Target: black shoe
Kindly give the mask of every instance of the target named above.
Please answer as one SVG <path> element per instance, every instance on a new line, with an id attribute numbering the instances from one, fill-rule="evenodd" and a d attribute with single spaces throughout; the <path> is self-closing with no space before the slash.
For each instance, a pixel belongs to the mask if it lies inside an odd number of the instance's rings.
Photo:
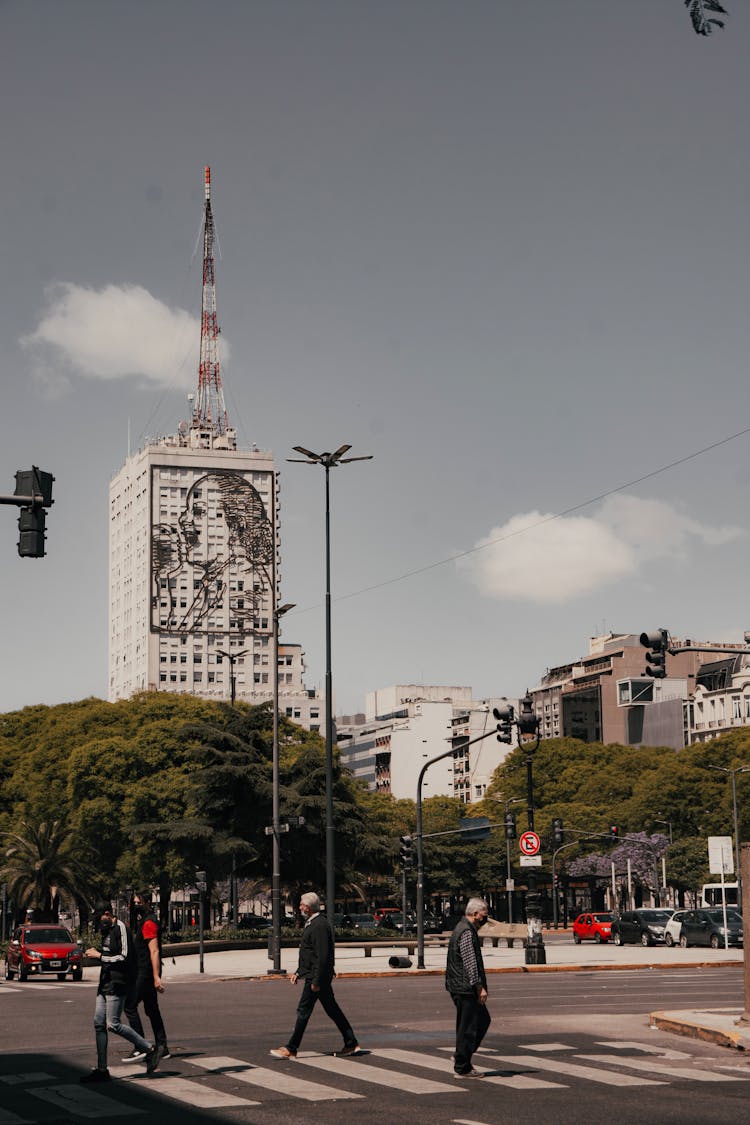
<path id="1" fill-rule="evenodd" d="M 111 1076 L 108 1069 L 102 1070 L 95 1068 L 89 1074 L 82 1076 L 79 1080 L 81 1084 L 90 1084 L 107 1082 L 111 1081 Z"/>
<path id="2" fill-rule="evenodd" d="M 157 1044 L 152 1050 L 147 1053 L 145 1057 L 146 1063 L 146 1069 L 148 1074 L 154 1073 L 157 1069 L 164 1056 L 165 1049 L 164 1045 Z"/>
<path id="3" fill-rule="evenodd" d="M 147 1052 L 140 1050 L 137 1048 L 133 1048 L 132 1052 L 121 1060 L 124 1063 L 130 1063 L 139 1061 L 145 1058 Z"/>
<path id="4" fill-rule="evenodd" d="M 163 1052 L 161 1057 L 163 1061 L 164 1060 L 171 1059 L 172 1055 L 171 1052 L 165 1043 L 163 1046 Z"/>

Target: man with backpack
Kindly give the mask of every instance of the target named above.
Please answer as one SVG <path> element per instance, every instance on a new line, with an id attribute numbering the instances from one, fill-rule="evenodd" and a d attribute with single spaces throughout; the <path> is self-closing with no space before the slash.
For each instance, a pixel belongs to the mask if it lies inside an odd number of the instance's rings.
<path id="1" fill-rule="evenodd" d="M 159 1060 L 155 1047 L 134 1030 L 121 1022 L 126 993 L 134 984 L 136 966 L 132 936 L 128 927 L 116 918 L 110 903 L 100 903 L 94 914 L 94 930 L 102 933 L 101 951 L 92 947 L 85 952 L 87 956 L 101 962 L 100 976 L 97 990 L 94 1021 L 97 1055 L 97 1066 L 79 1080 L 85 1084 L 107 1082 L 112 1079 L 108 1068 L 108 1035 L 110 1031 L 124 1038 L 132 1044 L 139 1058 L 145 1058 L 148 1074 L 156 1070 Z"/>

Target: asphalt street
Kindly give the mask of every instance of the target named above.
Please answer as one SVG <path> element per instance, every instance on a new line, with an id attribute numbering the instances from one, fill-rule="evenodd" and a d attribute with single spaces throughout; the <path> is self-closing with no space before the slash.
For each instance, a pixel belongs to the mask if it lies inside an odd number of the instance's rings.
<path id="1" fill-rule="evenodd" d="M 292 1027 L 297 990 L 289 982 L 182 978 L 171 983 L 162 1003 L 173 1055 L 153 1078 L 145 1077 L 143 1064 L 122 1064 L 129 1047 L 112 1035 L 109 1060 L 115 1081 L 105 1086 L 82 1088 L 77 1080 L 94 1062 L 92 1019 L 96 973 L 79 983 L 46 980 L 0 984 L 0 1125 L 58 1125 L 114 1117 L 170 1125 L 174 1122 L 235 1122 L 239 1125 L 328 1125 L 364 1119 L 395 1125 L 497 1125 L 513 1122 L 562 1123 L 586 1118 L 611 1119 L 618 1104 L 627 1105 L 628 1123 L 679 1122 L 683 1125 L 733 1125 L 745 1119 L 750 1085 L 750 1064 L 743 1053 L 649 1029 L 649 1010 L 707 1003 L 732 1005 L 742 993 L 742 970 L 728 965 L 713 969 L 686 967 L 543 974 L 497 974 L 490 979 L 493 1024 L 476 1064 L 488 1073 L 481 1081 L 455 1081 L 452 1076 L 453 1009 L 439 976 L 339 979 L 335 989 L 365 1051 L 356 1059 L 335 1059 L 339 1036 L 320 1010 L 314 1013 L 298 1060 L 284 1063 L 269 1057 L 268 1050 L 285 1042 Z"/>

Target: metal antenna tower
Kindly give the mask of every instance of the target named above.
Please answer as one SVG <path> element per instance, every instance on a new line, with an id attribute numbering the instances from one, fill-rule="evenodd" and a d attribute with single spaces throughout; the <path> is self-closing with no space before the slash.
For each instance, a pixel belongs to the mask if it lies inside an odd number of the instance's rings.
<path id="1" fill-rule="evenodd" d="M 220 330 L 217 322 L 214 268 L 214 247 L 215 233 L 210 196 L 211 177 L 210 166 L 205 166 L 205 200 L 201 332 L 198 391 L 193 409 L 192 424 L 194 429 L 209 429 L 215 434 L 226 434 L 229 427 L 221 379 L 218 352 L 218 337 Z"/>

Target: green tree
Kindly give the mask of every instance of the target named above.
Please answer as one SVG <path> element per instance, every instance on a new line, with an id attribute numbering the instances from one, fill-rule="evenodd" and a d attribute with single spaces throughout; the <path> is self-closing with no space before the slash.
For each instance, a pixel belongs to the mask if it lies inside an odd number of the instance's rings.
<path id="1" fill-rule="evenodd" d="M 66 893 L 81 906 L 93 897 L 95 889 L 94 879 L 77 858 L 74 837 L 69 827 L 60 820 L 35 824 L 21 823 L 18 832 L 5 832 L 3 839 L 0 866 L 0 879 L 8 883 L 8 892 L 18 908 L 33 908 L 42 920 L 57 921 L 59 917 L 60 895 Z"/>

